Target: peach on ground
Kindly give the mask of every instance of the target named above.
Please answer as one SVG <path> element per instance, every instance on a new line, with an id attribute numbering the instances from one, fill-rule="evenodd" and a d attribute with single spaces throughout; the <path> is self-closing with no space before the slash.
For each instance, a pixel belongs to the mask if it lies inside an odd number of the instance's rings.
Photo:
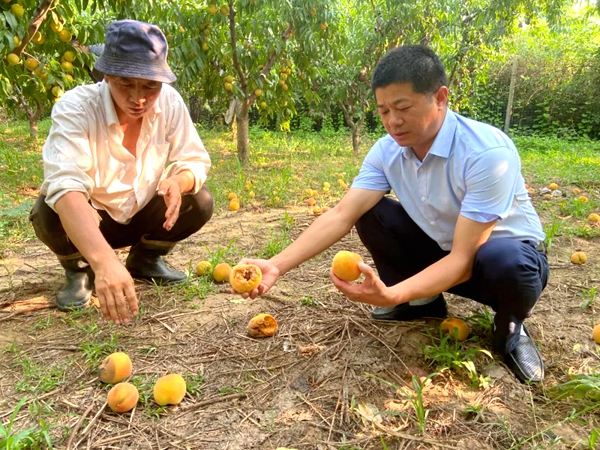
<path id="1" fill-rule="evenodd" d="M 99 377 L 102 382 L 112 384 L 121 382 L 130 376 L 132 372 L 132 364 L 131 360 L 127 354 L 123 352 L 115 352 L 106 357 L 101 364 L 100 369 Z"/>
<path id="2" fill-rule="evenodd" d="M 111 410 L 118 413 L 123 413 L 129 411 L 135 407 L 139 399 L 139 393 L 137 389 L 133 384 L 126 382 L 121 382 L 112 387 L 107 396 L 107 403 Z"/>
<path id="3" fill-rule="evenodd" d="M 247 328 L 249 336 L 256 338 L 264 338 L 273 336 L 276 333 L 278 326 L 276 319 L 272 315 L 264 313 L 262 313 L 253 317 L 249 322 Z"/>
<path id="4" fill-rule="evenodd" d="M 571 262 L 574 264 L 579 265 L 584 264 L 587 262 L 587 258 L 586 254 L 582 251 L 578 251 L 578 252 L 573 253 L 571 257 Z"/>
<path id="5" fill-rule="evenodd" d="M 179 404 L 183 399 L 186 393 L 186 383 L 184 379 L 180 374 L 172 373 L 159 378 L 155 384 L 153 392 L 154 398 L 157 404 L 161 406 L 164 406 L 168 404 L 175 405 Z"/>
<path id="6" fill-rule="evenodd" d="M 448 318 L 441 322 L 440 329 L 452 337 L 456 337 L 458 341 L 464 341 L 468 337 L 469 333 L 469 329 L 467 324 L 462 319 L 458 318 Z"/>
<path id="7" fill-rule="evenodd" d="M 215 266 L 213 273 L 213 278 L 216 282 L 220 282 L 229 281 L 231 272 L 231 266 L 227 263 L 220 263 Z"/>

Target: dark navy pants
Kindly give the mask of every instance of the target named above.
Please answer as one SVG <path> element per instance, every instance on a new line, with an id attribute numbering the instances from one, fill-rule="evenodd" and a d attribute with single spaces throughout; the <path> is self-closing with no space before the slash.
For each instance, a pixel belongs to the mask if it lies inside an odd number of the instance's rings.
<path id="1" fill-rule="evenodd" d="M 165 220 L 166 206 L 163 197 L 156 195 L 146 206 L 136 213 L 128 224 L 122 224 L 115 221 L 104 211 L 98 210 L 101 219 L 99 227 L 102 234 L 112 248 L 116 249 L 133 245 L 139 242 L 142 236 L 146 236 L 146 240 L 172 242 L 178 242 L 188 237 L 202 228 L 212 216 L 214 204 L 213 197 L 204 186 L 196 195 L 183 195 L 178 220 L 169 232 L 162 227 Z M 66 256 L 78 253 L 77 249 L 68 238 L 58 215 L 46 204 L 44 196 L 40 196 L 34 205 L 30 214 L 30 220 L 38 238 L 56 254 L 62 256 Z"/>
<path id="2" fill-rule="evenodd" d="M 476 255 L 471 279 L 447 290 L 451 293 L 468 298 L 491 307 L 495 313 L 494 350 L 505 354 L 513 349 L 524 319 L 530 316 L 532 309 L 546 286 L 549 275 L 549 267 L 545 252 L 537 250 L 535 242 L 501 238 L 489 240 L 481 246 Z M 355 225 L 360 238 L 372 257 L 380 277 L 387 286 L 394 285 L 414 275 L 449 254 L 414 223 L 397 200 L 385 197 L 379 203 L 361 217 Z"/>

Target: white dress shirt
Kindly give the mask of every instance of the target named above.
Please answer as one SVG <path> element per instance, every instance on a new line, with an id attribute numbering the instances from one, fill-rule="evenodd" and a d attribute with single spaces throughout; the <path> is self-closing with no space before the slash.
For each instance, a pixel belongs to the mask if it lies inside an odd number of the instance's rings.
<path id="1" fill-rule="evenodd" d="M 191 194 L 197 193 L 205 182 L 211 162 L 180 94 L 168 84 L 163 84 L 160 95 L 153 108 L 144 116 L 134 157 L 122 144 L 124 137 L 111 96 L 108 84 L 103 81 L 94 85 L 80 86 L 66 92 L 54 106 L 52 112 L 52 125 L 43 149 L 44 179 L 40 192 L 46 196 L 46 202 L 53 210 L 57 200 L 67 193 L 73 191 L 82 192 L 96 209 L 104 210 L 117 222 L 126 223 L 153 198 L 161 180 L 186 170 L 193 174 L 195 181 Z"/>

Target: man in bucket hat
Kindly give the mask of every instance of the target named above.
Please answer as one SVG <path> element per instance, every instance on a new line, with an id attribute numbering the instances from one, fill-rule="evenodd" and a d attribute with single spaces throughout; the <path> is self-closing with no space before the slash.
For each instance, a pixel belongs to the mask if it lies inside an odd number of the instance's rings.
<path id="1" fill-rule="evenodd" d="M 103 81 L 94 85 L 80 86 L 69 91 L 53 106 L 52 126 L 43 149 L 44 177 L 40 195 L 31 212 L 30 219 L 37 235 L 56 255 L 66 274 L 66 283 L 57 293 L 57 308 L 64 310 L 83 307 L 90 299 L 94 287 L 104 317 L 117 323 L 127 323 L 139 311 L 133 278 L 151 280 L 157 283 L 179 282 L 187 278 L 184 273 L 167 266 L 162 259 L 176 244 L 199 230 L 213 215 L 213 198 L 204 185 L 210 165 L 210 159 L 196 130 L 181 96 L 169 84 L 176 80 L 167 62 L 168 46 L 163 32 L 155 25 L 131 20 L 121 20 L 108 25 L 103 53 L 94 65 L 104 76 Z M 124 268 L 113 249 L 131 246 Z"/>

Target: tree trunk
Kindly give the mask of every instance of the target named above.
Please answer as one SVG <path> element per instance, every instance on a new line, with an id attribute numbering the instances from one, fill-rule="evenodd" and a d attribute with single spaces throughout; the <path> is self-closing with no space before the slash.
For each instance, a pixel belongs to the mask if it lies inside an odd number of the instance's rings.
<path id="1" fill-rule="evenodd" d="M 34 140 L 38 138 L 38 123 L 43 111 L 43 105 L 39 101 L 35 100 L 36 106 L 35 112 L 32 114 L 28 114 L 30 134 L 30 137 Z"/>
<path id="2" fill-rule="evenodd" d="M 352 138 L 353 154 L 354 156 L 358 156 L 359 151 L 360 137 L 364 120 L 365 119 L 361 118 L 352 126 Z"/>
<path id="3" fill-rule="evenodd" d="M 245 166 L 249 161 L 249 108 L 247 102 L 244 101 L 241 105 L 241 107 L 236 116 L 237 134 L 237 152 L 240 163 Z"/>

